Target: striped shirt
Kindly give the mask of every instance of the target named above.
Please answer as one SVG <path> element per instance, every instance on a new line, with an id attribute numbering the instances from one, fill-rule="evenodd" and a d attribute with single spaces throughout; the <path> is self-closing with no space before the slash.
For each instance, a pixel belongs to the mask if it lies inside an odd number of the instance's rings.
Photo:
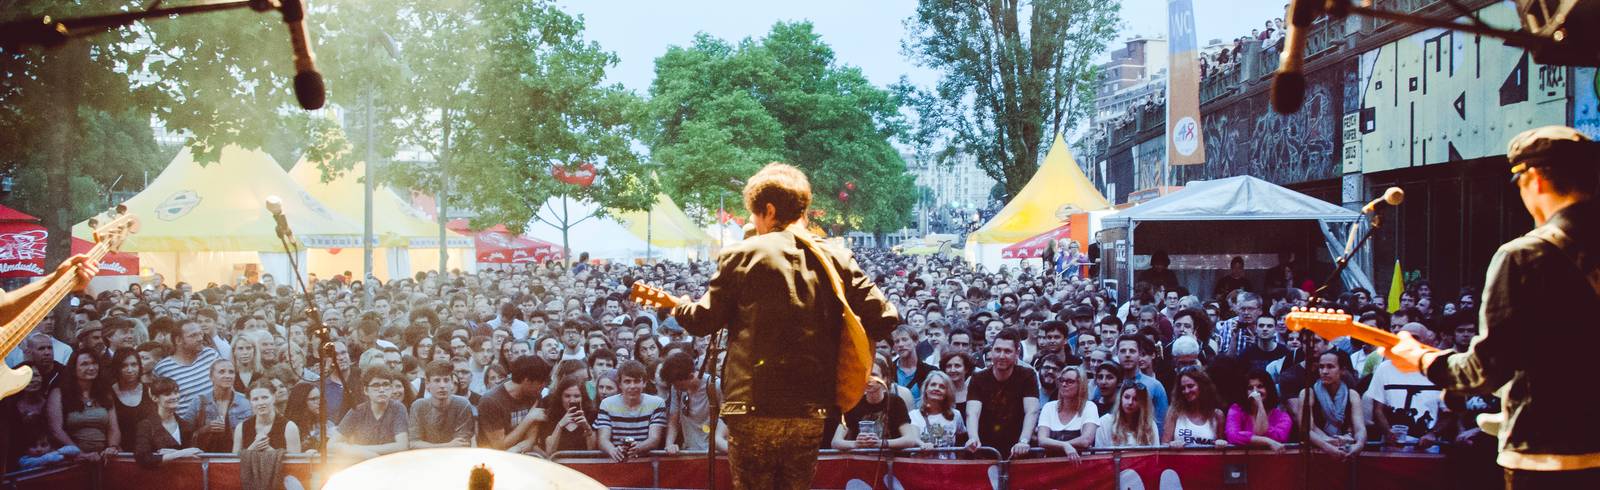
<path id="1" fill-rule="evenodd" d="M 620 393 L 609 397 L 602 401 L 599 407 L 599 413 L 595 423 L 596 428 L 610 427 L 611 431 L 610 440 L 613 445 L 623 445 L 626 438 L 632 438 L 636 443 L 642 442 L 650 436 L 651 428 L 658 425 L 664 429 L 667 425 L 668 419 L 665 400 L 655 395 L 641 394 L 641 403 L 635 407 L 627 407 Z"/>
<path id="2" fill-rule="evenodd" d="M 152 371 L 154 375 L 173 379 L 177 384 L 180 397 L 179 413 L 189 413 L 195 396 L 201 393 L 206 393 L 212 391 L 212 383 L 210 377 L 211 366 L 220 359 L 219 353 L 214 349 L 206 347 L 200 353 L 192 364 L 185 365 L 180 363 L 176 356 L 170 356 L 158 362 Z"/>
<path id="3" fill-rule="evenodd" d="M 1253 330 L 1254 322 L 1240 326 L 1240 318 L 1236 317 L 1220 321 L 1215 327 L 1213 336 L 1218 339 L 1220 349 L 1219 354 L 1237 357 L 1242 355 L 1246 347 L 1255 343 L 1255 336 Z"/>

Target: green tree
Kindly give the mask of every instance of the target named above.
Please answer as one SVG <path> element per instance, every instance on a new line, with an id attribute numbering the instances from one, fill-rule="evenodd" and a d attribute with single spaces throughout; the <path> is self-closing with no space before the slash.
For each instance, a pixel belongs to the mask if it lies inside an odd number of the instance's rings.
<path id="1" fill-rule="evenodd" d="M 674 46 L 656 61 L 656 78 L 652 84 L 649 109 L 653 126 L 649 141 L 652 158 L 663 165 L 661 183 L 692 216 L 708 221 L 726 196 L 735 202 L 727 207 L 738 209 L 740 183 L 770 161 L 785 161 L 806 171 L 814 190 L 813 207 L 823 213 L 814 220 L 835 228 L 887 232 L 907 226 L 916 197 L 913 178 L 906 172 L 905 163 L 888 141 L 904 133 L 899 100 L 892 92 L 873 86 L 857 68 L 836 64 L 833 51 L 814 31 L 811 23 L 777 23 L 764 39 L 742 41 L 736 46 L 702 33 L 687 47 Z"/>
<path id="2" fill-rule="evenodd" d="M 582 37 L 583 21 L 560 10 L 550 1 L 478 0 L 460 18 L 474 22 L 444 36 L 462 36 L 461 31 L 480 33 L 477 38 L 451 37 L 414 43 L 420 58 L 449 64 L 455 56 L 478 57 L 479 62 L 443 66 L 428 76 L 420 72 L 409 110 L 435 120 L 406 127 L 405 140 L 422 145 L 438 158 L 444 173 L 417 168 L 396 168 L 393 180 L 420 188 L 437 189 L 448 185 L 451 202 L 478 212 L 474 225 L 503 223 L 517 232 L 533 219 L 542 219 L 563 230 L 563 246 L 568 245 L 565 230 L 592 216 L 535 215 L 551 197 L 565 197 L 597 203 L 602 213 L 605 209 L 634 210 L 646 208 L 655 192 L 650 180 L 642 177 L 648 169 L 632 147 L 637 138 L 635 121 L 643 114 L 639 97 L 618 85 L 602 85 L 606 69 L 617 62 L 616 56 Z M 555 166 L 576 166 L 584 162 L 596 165 L 598 175 L 591 187 L 575 187 L 550 178 Z"/>
<path id="3" fill-rule="evenodd" d="M 942 162 L 963 154 L 974 156 L 980 168 L 1005 186 L 1007 199 L 1015 196 L 1036 171 L 1039 158 L 1055 133 L 1070 133 L 1093 109 L 1092 99 L 1100 68 L 1093 62 L 1117 33 L 1120 3 L 1095 0 L 919 0 L 916 14 L 906 21 L 911 36 L 902 47 L 918 64 L 943 72 L 934 90 L 916 90 L 903 83 L 899 88 L 918 113 L 918 126 L 913 138 L 920 152 L 931 153 Z"/>

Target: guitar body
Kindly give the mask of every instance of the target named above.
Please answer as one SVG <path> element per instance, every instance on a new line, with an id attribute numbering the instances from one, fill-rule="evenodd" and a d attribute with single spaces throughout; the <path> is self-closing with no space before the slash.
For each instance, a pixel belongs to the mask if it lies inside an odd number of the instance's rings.
<path id="1" fill-rule="evenodd" d="M 62 273 L 54 273 L 45 283 L 34 299 L 13 318 L 4 319 L 5 325 L 0 328 L 0 352 L 7 352 L 21 344 L 39 322 L 49 315 L 56 305 L 72 291 L 83 287 L 77 269 L 73 268 Z M 126 237 L 136 232 L 139 225 L 137 218 L 127 213 L 124 205 L 111 212 L 114 217 L 101 226 L 96 219 L 90 219 L 90 226 L 94 228 L 95 244 L 85 255 L 90 264 L 99 263 L 105 255 L 119 248 Z M 32 368 L 24 367 L 13 369 L 0 365 L 0 399 L 24 390 L 32 380 Z"/>
<path id="2" fill-rule="evenodd" d="M 33 376 L 33 371 L 31 367 L 23 366 L 13 369 L 0 364 L 0 399 L 8 397 L 25 389 L 32 380 Z"/>

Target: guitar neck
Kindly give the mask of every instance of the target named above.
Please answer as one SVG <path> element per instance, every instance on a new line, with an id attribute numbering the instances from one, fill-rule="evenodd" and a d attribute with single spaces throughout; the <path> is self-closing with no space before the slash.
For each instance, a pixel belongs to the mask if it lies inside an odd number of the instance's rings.
<path id="1" fill-rule="evenodd" d="M 50 314 L 58 303 L 77 287 L 78 274 L 70 273 L 52 277 L 37 298 L 32 301 L 14 318 L 7 322 L 0 332 L 0 352 L 8 352 L 21 343 L 37 324 Z M 98 264 L 110 250 L 106 243 L 97 243 L 85 254 L 89 262 Z"/>
<path id="2" fill-rule="evenodd" d="M 1393 334 L 1373 327 L 1357 324 L 1366 328 L 1355 328 L 1350 334 L 1351 337 L 1366 343 L 1386 348 L 1392 347 L 1399 342 L 1399 338 Z"/>

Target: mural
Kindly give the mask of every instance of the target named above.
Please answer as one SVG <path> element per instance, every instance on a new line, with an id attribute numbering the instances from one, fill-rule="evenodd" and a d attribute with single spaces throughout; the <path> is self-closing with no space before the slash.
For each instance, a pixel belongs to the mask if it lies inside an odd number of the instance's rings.
<path id="1" fill-rule="evenodd" d="M 1116 203 L 1125 203 L 1130 192 L 1137 190 L 1134 185 L 1134 163 L 1132 151 L 1132 147 L 1112 153 L 1107 156 L 1106 171 L 1106 184 L 1108 192 L 1107 198 Z"/>
<path id="2" fill-rule="evenodd" d="M 1595 139 L 1600 139 L 1600 77 L 1597 77 L 1597 68 L 1575 68 L 1573 82 L 1574 95 L 1573 110 L 1573 127 Z"/>
<path id="3" fill-rule="evenodd" d="M 1566 123 L 1567 68 L 1537 64 L 1524 49 L 1507 46 L 1501 41 L 1467 33 L 1430 28 L 1360 55 L 1359 107 L 1345 115 L 1356 114 L 1358 124 L 1360 165 L 1366 173 L 1504 154 L 1507 141 L 1517 133 L 1532 127 Z M 1518 25 L 1513 4 L 1503 1 L 1477 11 L 1491 25 Z"/>
<path id="4" fill-rule="evenodd" d="M 1135 166 L 1134 174 L 1135 180 L 1132 190 L 1134 191 L 1157 188 L 1162 185 L 1166 177 L 1163 173 L 1164 161 L 1162 160 L 1166 157 L 1165 138 L 1157 137 L 1139 143 L 1132 149 Z"/>
<path id="5" fill-rule="evenodd" d="M 1180 176 L 1186 180 L 1214 179 L 1242 175 L 1251 175 L 1278 184 L 1287 184 L 1335 178 L 1339 175 L 1342 155 L 1341 119 L 1346 79 L 1354 80 L 1354 62 L 1347 62 L 1308 73 L 1306 100 L 1302 109 L 1295 114 L 1281 115 L 1272 111 L 1266 95 L 1238 98 L 1228 106 L 1208 108 L 1202 125 L 1207 158 L 1202 176 L 1190 171 Z"/>

